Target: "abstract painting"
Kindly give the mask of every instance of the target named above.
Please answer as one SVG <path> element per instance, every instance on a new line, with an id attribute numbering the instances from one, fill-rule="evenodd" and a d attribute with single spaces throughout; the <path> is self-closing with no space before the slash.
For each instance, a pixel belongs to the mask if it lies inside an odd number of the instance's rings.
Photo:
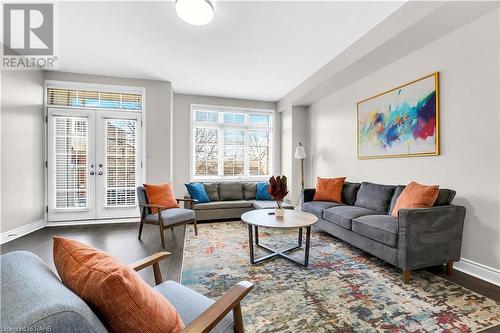
<path id="1" fill-rule="evenodd" d="M 439 155 L 439 105 L 438 88 L 439 72 L 432 74 L 357 103 L 357 111 L 358 159 L 374 158 L 420 156 Z"/>

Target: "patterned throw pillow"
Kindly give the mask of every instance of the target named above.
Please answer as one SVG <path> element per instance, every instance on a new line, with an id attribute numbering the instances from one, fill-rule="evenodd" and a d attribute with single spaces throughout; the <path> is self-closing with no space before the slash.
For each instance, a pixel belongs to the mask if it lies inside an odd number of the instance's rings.
<path id="1" fill-rule="evenodd" d="M 54 236 L 53 255 L 55 265 L 63 284 L 75 293 L 98 312 L 105 326 L 112 332 L 140 332 L 163 333 L 176 333 L 182 331 L 184 324 L 173 305 L 163 296 L 152 288 L 133 270 L 106 253 L 76 241 Z"/>

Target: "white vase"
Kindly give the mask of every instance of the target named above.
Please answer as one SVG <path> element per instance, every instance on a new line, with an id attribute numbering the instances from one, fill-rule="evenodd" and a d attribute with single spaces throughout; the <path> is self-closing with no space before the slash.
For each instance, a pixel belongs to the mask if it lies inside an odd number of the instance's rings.
<path id="1" fill-rule="evenodd" d="M 275 216 L 278 217 L 283 217 L 284 215 L 284 208 L 275 208 Z"/>

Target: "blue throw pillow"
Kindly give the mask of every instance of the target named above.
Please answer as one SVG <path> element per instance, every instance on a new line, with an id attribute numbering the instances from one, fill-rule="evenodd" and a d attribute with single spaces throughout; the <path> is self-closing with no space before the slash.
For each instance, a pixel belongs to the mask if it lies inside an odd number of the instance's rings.
<path id="1" fill-rule="evenodd" d="M 257 183 L 256 186 L 256 200 L 274 200 L 272 196 L 270 195 L 269 190 L 269 183 L 265 183 L 264 182 L 260 183 Z"/>
<path id="2" fill-rule="evenodd" d="M 189 194 L 192 199 L 194 199 L 198 200 L 198 203 L 206 203 L 210 202 L 209 198 L 206 192 L 204 185 L 201 183 L 187 183 L 185 185 Z"/>

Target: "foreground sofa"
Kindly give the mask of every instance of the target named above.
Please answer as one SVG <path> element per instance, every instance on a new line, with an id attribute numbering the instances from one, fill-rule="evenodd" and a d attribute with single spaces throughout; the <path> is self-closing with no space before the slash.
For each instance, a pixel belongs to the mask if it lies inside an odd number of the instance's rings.
<path id="1" fill-rule="evenodd" d="M 25 251 L 17 251 L 1 255 L 1 304 L 0 331 L 5 332 L 45 332 L 88 333 L 109 332 L 91 308 L 80 298 L 65 286 L 51 270 L 35 254 Z M 244 333 L 240 301 L 253 289 L 253 284 L 244 280 L 236 284 L 216 302 L 196 292 L 173 281 L 162 281 L 158 263 L 169 256 L 169 252 L 159 252 L 129 266 L 137 271 L 150 266 L 154 268 L 156 285 L 154 289 L 167 298 L 177 310 L 186 327 L 181 333 L 198 333 L 202 332 L 223 333 Z M 228 313 L 232 311 L 233 315 Z"/>
<path id="2" fill-rule="evenodd" d="M 210 203 L 198 203 L 193 205 L 197 221 L 233 219 L 239 219 L 243 213 L 256 209 L 276 208 L 276 202 L 272 200 L 256 200 L 256 182 L 212 182 L 203 184 L 210 200 Z M 293 209 L 293 205 L 283 203 L 283 207 L 287 209 Z M 184 199 L 191 199 L 188 195 Z M 186 203 L 186 208 L 189 208 Z"/>
<path id="3" fill-rule="evenodd" d="M 304 189 L 303 196 L 302 210 L 316 215 L 319 219 L 317 225 L 320 229 L 394 265 L 403 270 L 403 278 L 405 283 L 409 283 L 410 271 L 421 268 L 446 264 L 448 274 L 452 273 L 453 262 L 460 260 L 461 244 L 466 207 L 452 205 L 452 201 L 455 195 L 455 191 L 447 189 L 440 189 L 438 197 L 433 208 L 415 209 L 400 209 L 398 218 L 390 215 L 397 199 L 405 187 L 401 185 L 396 186 L 375 184 L 367 182 L 357 183 L 345 182 L 342 193 L 342 203 L 319 201 L 313 201 L 315 189 Z"/>

